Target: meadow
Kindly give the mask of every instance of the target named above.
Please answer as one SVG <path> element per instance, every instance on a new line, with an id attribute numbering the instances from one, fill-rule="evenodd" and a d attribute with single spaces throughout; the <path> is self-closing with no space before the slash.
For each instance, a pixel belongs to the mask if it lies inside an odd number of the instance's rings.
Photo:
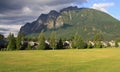
<path id="1" fill-rule="evenodd" d="M 33 50 L 15 51 L 1 51 L 0 54 L 0 72 L 120 72 L 120 48 L 104 48 L 100 49 L 78 49 L 60 50 Z"/>

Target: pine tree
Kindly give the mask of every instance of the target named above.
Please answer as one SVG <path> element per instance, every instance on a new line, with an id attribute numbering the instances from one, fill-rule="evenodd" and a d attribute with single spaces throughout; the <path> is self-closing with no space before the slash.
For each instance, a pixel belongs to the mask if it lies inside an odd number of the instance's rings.
<path id="1" fill-rule="evenodd" d="M 8 37 L 9 42 L 7 48 L 7 50 L 15 50 L 16 48 L 16 41 L 14 35 L 15 34 L 10 33 Z"/>
<path id="2" fill-rule="evenodd" d="M 73 48 L 78 48 L 79 49 L 84 48 L 88 47 L 87 46 L 82 39 L 78 34 L 77 32 L 73 38 L 72 45 Z"/>
<path id="3" fill-rule="evenodd" d="M 102 48 L 103 46 L 101 42 L 99 40 L 96 44 L 95 42 L 95 48 Z"/>
<path id="4" fill-rule="evenodd" d="M 30 43 L 28 43 L 27 50 L 31 50 L 32 49 Z"/>
<path id="5" fill-rule="evenodd" d="M 21 42 L 22 40 L 22 35 L 19 33 L 16 39 L 16 44 L 17 50 L 20 50 L 22 46 Z"/>
<path id="6" fill-rule="evenodd" d="M 115 43 L 115 47 L 119 47 L 118 42 L 116 39 Z"/>
<path id="7" fill-rule="evenodd" d="M 56 43 L 56 33 L 53 31 L 50 36 L 49 39 L 50 45 L 53 50 L 55 49 Z"/>
<path id="8" fill-rule="evenodd" d="M 79 36 L 77 32 L 76 33 L 73 38 L 72 44 L 73 48 L 82 48 L 84 43 L 83 42 L 82 38 Z"/>
<path id="9" fill-rule="evenodd" d="M 4 35 L 0 34 L 0 40 L 4 39 Z"/>
<path id="10" fill-rule="evenodd" d="M 45 48 L 46 43 L 45 45 L 45 39 L 43 31 L 42 30 L 38 38 L 39 45 L 38 46 L 38 50 L 44 50 Z"/>
<path id="11" fill-rule="evenodd" d="M 88 43 L 88 47 L 86 48 L 91 48 L 89 49 L 93 48 L 93 45 L 90 43 Z"/>
<path id="12" fill-rule="evenodd" d="M 103 40 L 103 36 L 100 34 L 96 34 L 94 38 L 94 41 L 102 41 Z"/>
<path id="13" fill-rule="evenodd" d="M 78 40 L 79 36 L 78 33 L 75 33 L 75 34 L 72 41 L 72 46 L 73 48 L 77 48 L 77 46 L 79 39 Z"/>
<path id="14" fill-rule="evenodd" d="M 77 48 L 79 49 L 83 49 L 88 47 L 87 46 L 85 42 L 84 42 L 80 36 L 78 38 Z"/>
<path id="15" fill-rule="evenodd" d="M 57 44 L 56 49 L 64 49 L 63 44 L 63 42 L 61 38 L 60 38 L 59 42 Z"/>
<path id="16" fill-rule="evenodd" d="M 96 43 L 95 44 L 95 48 L 102 48 L 103 46 L 101 42 L 103 40 L 103 36 L 102 35 L 98 33 L 98 34 L 95 35 L 94 40 Z"/>

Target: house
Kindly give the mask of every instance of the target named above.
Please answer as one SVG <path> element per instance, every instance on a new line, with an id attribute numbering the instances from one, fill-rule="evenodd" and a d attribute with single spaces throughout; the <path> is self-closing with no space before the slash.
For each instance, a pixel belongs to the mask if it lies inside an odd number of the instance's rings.
<path id="1" fill-rule="evenodd" d="M 37 49 L 38 43 L 39 42 L 35 42 L 31 41 L 29 43 L 32 49 L 35 50 Z"/>
<path id="2" fill-rule="evenodd" d="M 120 47 L 120 42 L 118 42 L 118 46 Z"/>
<path id="3" fill-rule="evenodd" d="M 88 43 L 92 44 L 93 47 L 95 44 L 95 42 L 89 41 Z"/>
<path id="4" fill-rule="evenodd" d="M 110 41 L 109 43 L 111 47 L 115 47 L 115 41 L 111 40 L 113 41 Z"/>
<path id="5" fill-rule="evenodd" d="M 47 50 L 53 49 L 50 47 L 50 43 L 46 40 L 45 41 L 45 45 L 46 43 L 45 48 Z"/>
<path id="6" fill-rule="evenodd" d="M 28 46 L 28 41 L 21 41 L 22 46 L 20 50 L 25 50 Z"/>
<path id="7" fill-rule="evenodd" d="M 108 47 L 108 42 L 106 41 L 101 41 L 101 42 L 104 47 Z"/>
<path id="8" fill-rule="evenodd" d="M 63 44 L 65 48 L 72 48 L 71 43 L 69 41 L 65 41 Z"/>

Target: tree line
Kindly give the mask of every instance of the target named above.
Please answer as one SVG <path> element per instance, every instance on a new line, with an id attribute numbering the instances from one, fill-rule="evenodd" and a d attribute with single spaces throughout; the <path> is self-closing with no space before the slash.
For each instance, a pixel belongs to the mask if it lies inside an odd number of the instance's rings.
<path id="1" fill-rule="evenodd" d="M 2 44 L 3 40 L 5 39 L 3 35 L 0 34 L 0 50 L 5 50 L 9 51 L 16 50 L 30 50 L 34 49 L 39 50 L 48 50 L 63 49 L 71 49 L 69 48 L 76 49 L 80 49 L 95 48 L 102 48 L 104 47 L 101 42 L 103 39 L 102 35 L 98 34 L 95 35 L 94 40 L 96 42 L 93 46 L 92 44 L 87 42 L 88 41 L 84 41 L 80 35 L 76 32 L 71 40 L 67 40 L 70 42 L 65 44 L 65 40 L 64 42 L 62 38 L 57 39 L 57 37 L 55 31 L 53 31 L 50 35 L 48 39 L 45 38 L 44 31 L 41 31 L 41 32 L 36 40 L 37 44 L 33 46 L 36 46 L 36 48 L 34 48 L 30 45 L 29 41 L 26 41 L 27 39 L 26 40 L 24 35 L 19 33 L 16 38 L 13 33 L 10 33 L 7 38 L 6 37 L 5 43 Z M 117 42 L 119 42 L 117 39 L 115 42 L 115 47 L 119 47 L 118 46 Z"/>

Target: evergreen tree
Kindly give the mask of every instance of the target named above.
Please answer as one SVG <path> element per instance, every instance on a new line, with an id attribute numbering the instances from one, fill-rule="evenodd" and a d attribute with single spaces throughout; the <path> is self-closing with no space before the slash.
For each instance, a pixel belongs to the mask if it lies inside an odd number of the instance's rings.
<path id="1" fill-rule="evenodd" d="M 53 50 L 55 49 L 56 43 L 56 33 L 53 31 L 50 36 L 49 39 L 50 45 Z"/>
<path id="2" fill-rule="evenodd" d="M 60 39 L 56 46 L 56 49 L 64 49 L 63 44 L 63 42 L 61 38 Z"/>
<path id="3" fill-rule="evenodd" d="M 72 42 L 72 46 L 73 48 L 77 48 L 77 45 L 79 41 L 78 37 L 79 39 L 79 37 L 78 33 L 76 33 L 73 38 Z"/>
<path id="4" fill-rule="evenodd" d="M 4 35 L 0 34 L 0 50 L 5 50 L 7 45 L 7 41 L 5 40 Z"/>
<path id="5" fill-rule="evenodd" d="M 0 34 L 0 40 L 4 39 L 4 35 Z"/>
<path id="6" fill-rule="evenodd" d="M 115 47 L 119 47 L 118 42 L 116 39 L 115 43 Z"/>
<path id="7" fill-rule="evenodd" d="M 95 44 L 95 48 L 102 48 L 103 46 L 101 42 L 103 40 L 103 36 L 102 35 L 98 33 L 98 34 L 95 35 L 94 40 L 96 43 Z"/>
<path id="8" fill-rule="evenodd" d="M 76 33 L 73 38 L 72 45 L 73 48 L 79 48 L 77 49 L 87 48 L 87 45 L 78 34 L 79 33 Z"/>
<path id="9" fill-rule="evenodd" d="M 87 48 L 87 44 L 83 41 L 81 37 L 79 35 L 78 40 L 77 48 L 79 49 L 82 49 Z"/>
<path id="10" fill-rule="evenodd" d="M 20 35 L 21 37 L 21 41 L 25 41 L 25 35 L 21 33 Z"/>
<path id="11" fill-rule="evenodd" d="M 28 43 L 27 50 L 31 50 L 32 49 L 30 43 Z"/>
<path id="12" fill-rule="evenodd" d="M 16 48 L 16 41 L 14 35 L 15 34 L 10 33 L 8 37 L 9 42 L 7 48 L 7 50 L 15 50 Z"/>
<path id="13" fill-rule="evenodd" d="M 93 48 L 93 45 L 90 43 L 88 43 L 88 47 L 86 48 L 91 48 L 89 49 Z"/>
<path id="14" fill-rule="evenodd" d="M 45 48 L 46 43 L 45 45 L 45 39 L 43 31 L 42 30 L 38 38 L 39 45 L 38 46 L 38 50 L 44 50 Z"/>
<path id="15" fill-rule="evenodd" d="M 102 41 L 103 40 L 103 36 L 100 34 L 96 34 L 94 38 L 94 41 Z"/>
<path id="16" fill-rule="evenodd" d="M 101 42 L 99 41 L 95 43 L 95 48 L 103 48 L 103 46 Z"/>
<path id="17" fill-rule="evenodd" d="M 20 50 L 22 46 L 21 42 L 22 40 L 22 35 L 19 33 L 16 39 L 16 46 L 17 50 Z"/>

